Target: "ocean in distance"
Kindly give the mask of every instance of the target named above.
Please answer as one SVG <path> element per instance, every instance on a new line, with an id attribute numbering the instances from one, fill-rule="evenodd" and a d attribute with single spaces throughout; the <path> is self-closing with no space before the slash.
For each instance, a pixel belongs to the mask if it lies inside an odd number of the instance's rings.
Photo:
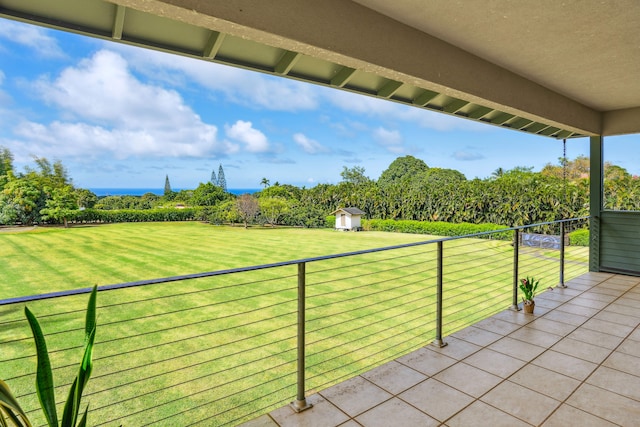
<path id="1" fill-rule="evenodd" d="M 152 188 L 90 188 L 88 189 L 99 197 L 110 196 L 121 196 L 123 195 L 140 196 L 147 193 L 152 193 L 161 196 L 164 194 L 164 189 Z M 240 188 L 238 189 L 228 189 L 227 191 L 233 194 L 238 195 L 249 193 L 252 194 L 262 190 L 258 188 Z M 173 191 L 179 191 L 182 189 L 173 189 Z"/>

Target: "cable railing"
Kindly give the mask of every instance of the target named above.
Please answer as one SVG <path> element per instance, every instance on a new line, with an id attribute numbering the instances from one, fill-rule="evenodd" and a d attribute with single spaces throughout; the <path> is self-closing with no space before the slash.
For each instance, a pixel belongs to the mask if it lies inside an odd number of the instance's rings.
<path id="1" fill-rule="evenodd" d="M 94 371 L 85 394 L 91 426 L 236 425 L 291 402 L 294 410 L 305 410 L 307 396 L 429 344 L 446 345 L 446 336 L 507 308 L 518 309 L 517 279 L 534 275 L 545 288 L 558 286 L 588 271 L 588 247 L 572 245 L 567 236 L 574 230 L 588 228 L 588 218 L 577 218 L 458 237 L 433 239 L 421 242 L 292 261 L 98 287 L 98 330 L 94 352 Z M 45 333 L 56 380 L 58 401 L 62 402 L 76 372 L 81 350 L 87 289 L 0 301 L 0 375 L 9 385 L 35 425 L 45 425 L 34 390 L 36 352 L 22 308 L 26 303 L 37 316 Z"/>

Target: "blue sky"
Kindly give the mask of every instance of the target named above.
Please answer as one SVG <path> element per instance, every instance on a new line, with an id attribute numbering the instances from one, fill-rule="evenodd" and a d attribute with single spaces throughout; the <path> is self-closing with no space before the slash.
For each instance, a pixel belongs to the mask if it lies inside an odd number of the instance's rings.
<path id="1" fill-rule="evenodd" d="M 343 167 L 362 167 L 369 178 L 376 179 L 399 156 L 412 155 L 425 161 L 431 167 L 458 169 L 469 178 L 490 176 L 495 169 L 525 166 L 539 170 L 547 163 L 555 164 L 562 155 L 562 142 L 511 131 L 342 91 L 215 64 L 0 19 L 0 145 L 11 149 L 18 171 L 33 163 L 33 155 L 63 162 L 78 188 L 162 188 L 167 174 L 173 188 L 194 188 L 223 166 L 228 188 L 258 188 L 263 177 L 272 182 L 310 187 L 320 183 L 338 183 Z M 630 173 L 640 174 L 640 136 L 628 136 L 605 139 L 605 159 L 626 168 Z M 567 156 L 588 155 L 588 138 L 567 141 Z"/>

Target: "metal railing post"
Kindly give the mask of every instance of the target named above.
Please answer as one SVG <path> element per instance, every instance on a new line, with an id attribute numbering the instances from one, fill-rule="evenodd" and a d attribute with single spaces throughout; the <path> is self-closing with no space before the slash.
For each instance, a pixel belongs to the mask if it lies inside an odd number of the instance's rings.
<path id="1" fill-rule="evenodd" d="M 559 276 L 560 274 L 559 281 L 559 285 L 556 287 L 563 288 L 568 288 L 565 284 L 564 278 L 565 266 L 565 223 L 564 221 L 560 223 L 560 234 L 561 238 L 560 245 L 560 257 Z"/>
<path id="2" fill-rule="evenodd" d="M 519 231 L 516 227 L 514 230 L 514 237 L 513 244 L 514 248 L 513 263 L 513 298 L 512 305 L 510 309 L 515 311 L 519 311 L 520 309 L 518 305 L 518 280 L 519 248 Z"/>
<path id="3" fill-rule="evenodd" d="M 560 224 L 560 283 L 555 287 L 560 288 L 565 288 L 568 286 L 564 284 L 564 244 L 565 246 L 564 239 L 564 235 L 565 231 L 564 220 Z"/>
<path id="4" fill-rule="evenodd" d="M 437 297 L 436 320 L 436 337 L 432 344 L 441 348 L 448 344 L 442 340 L 442 316 L 443 294 L 443 242 L 438 240 L 437 245 Z"/>
<path id="5" fill-rule="evenodd" d="M 313 406 L 306 401 L 305 392 L 305 313 L 306 263 L 301 261 L 298 265 L 298 305 L 297 328 L 297 393 L 296 400 L 290 404 L 294 411 L 301 412 Z"/>

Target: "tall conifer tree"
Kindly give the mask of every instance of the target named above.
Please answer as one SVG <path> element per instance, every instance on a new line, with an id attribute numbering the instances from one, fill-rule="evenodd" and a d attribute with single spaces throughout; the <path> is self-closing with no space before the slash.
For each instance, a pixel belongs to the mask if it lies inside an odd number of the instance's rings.
<path id="1" fill-rule="evenodd" d="M 222 165 L 220 163 L 218 174 L 218 186 L 222 188 L 226 193 L 227 190 L 227 185 L 223 169 Z"/>
<path id="2" fill-rule="evenodd" d="M 166 196 L 171 194 L 172 192 L 172 191 L 168 175 L 166 175 L 165 182 L 164 191 L 164 195 Z"/>
<path id="3" fill-rule="evenodd" d="M 217 186 L 218 184 L 215 172 L 216 171 L 212 170 L 210 181 L 212 184 Z"/>

